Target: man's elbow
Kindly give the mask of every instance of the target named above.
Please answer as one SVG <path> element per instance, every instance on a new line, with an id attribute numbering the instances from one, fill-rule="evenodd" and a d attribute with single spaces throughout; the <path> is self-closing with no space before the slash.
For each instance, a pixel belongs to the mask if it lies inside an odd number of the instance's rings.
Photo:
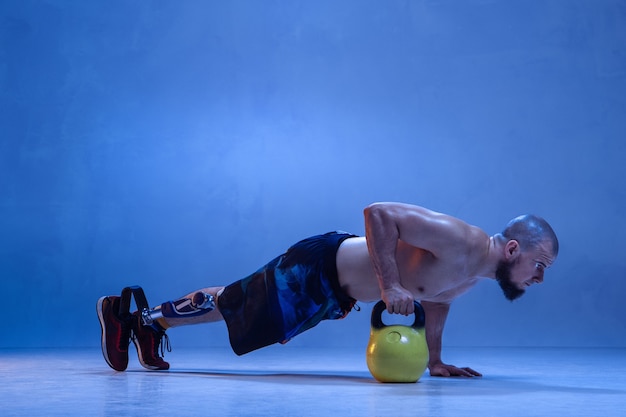
<path id="1" fill-rule="evenodd" d="M 366 218 L 374 216 L 380 216 L 386 214 L 388 211 L 388 204 L 386 203 L 379 202 L 375 202 L 370 204 L 364 209 L 364 215 Z"/>

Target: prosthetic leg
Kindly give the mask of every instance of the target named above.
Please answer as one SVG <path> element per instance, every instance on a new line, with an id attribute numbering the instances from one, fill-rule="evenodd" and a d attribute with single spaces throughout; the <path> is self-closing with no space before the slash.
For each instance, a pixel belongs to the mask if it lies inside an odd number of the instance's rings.
<path id="1" fill-rule="evenodd" d="M 177 319 L 181 319 L 199 316 L 210 312 L 215 309 L 215 299 L 213 295 L 200 291 L 196 292 L 191 299 L 187 298 L 183 298 L 175 301 L 168 301 L 163 303 L 159 306 L 151 309 L 148 304 L 145 294 L 142 288 L 137 286 L 123 288 L 120 302 L 119 315 L 120 319 L 125 320 L 131 317 L 130 309 L 131 297 L 134 296 L 135 302 L 141 318 L 141 324 L 145 326 L 153 326 L 157 323 L 164 328 L 168 327 L 161 319 Z"/>
<path id="2" fill-rule="evenodd" d="M 173 319 L 182 319 L 200 316 L 208 313 L 215 309 L 215 299 L 213 295 L 199 291 L 194 294 L 192 298 L 184 298 L 174 301 L 168 301 L 155 308 L 150 310 L 146 308 L 141 309 L 141 316 L 143 324 L 149 326 L 158 321 L 164 327 L 166 327 L 160 318 L 164 318 L 166 322 Z"/>

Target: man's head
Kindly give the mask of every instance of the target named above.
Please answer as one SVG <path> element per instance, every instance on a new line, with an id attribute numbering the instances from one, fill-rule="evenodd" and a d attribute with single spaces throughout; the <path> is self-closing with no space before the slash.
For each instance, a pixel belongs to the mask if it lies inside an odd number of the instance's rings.
<path id="1" fill-rule="evenodd" d="M 510 221 L 499 237 L 503 244 L 504 255 L 498 264 L 496 272 L 496 279 L 504 293 L 505 297 L 511 301 L 518 298 L 525 293 L 525 288 L 535 283 L 543 282 L 544 271 L 552 264 L 558 255 L 559 243 L 555 233 L 549 224 L 543 218 L 533 215 L 522 215 Z"/>

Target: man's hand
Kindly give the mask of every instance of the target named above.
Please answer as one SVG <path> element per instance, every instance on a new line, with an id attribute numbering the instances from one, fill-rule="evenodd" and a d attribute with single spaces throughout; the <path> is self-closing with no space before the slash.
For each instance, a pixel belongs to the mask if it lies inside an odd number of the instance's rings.
<path id="1" fill-rule="evenodd" d="M 451 365 L 445 364 L 440 362 L 433 364 L 429 364 L 430 376 L 449 377 L 454 377 L 458 376 L 469 377 L 480 377 L 483 375 L 468 367 L 461 368 Z"/>
<path id="2" fill-rule="evenodd" d="M 414 311 L 414 298 L 412 293 L 405 288 L 399 285 L 392 288 L 383 290 L 381 296 L 387 307 L 387 311 L 391 314 L 401 314 L 406 316 L 412 314 Z"/>

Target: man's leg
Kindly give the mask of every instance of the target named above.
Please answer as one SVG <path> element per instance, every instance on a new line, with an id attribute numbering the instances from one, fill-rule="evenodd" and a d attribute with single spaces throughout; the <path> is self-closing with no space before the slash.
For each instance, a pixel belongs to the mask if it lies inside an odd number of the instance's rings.
<path id="1" fill-rule="evenodd" d="M 115 370 L 122 371 L 126 369 L 128 361 L 128 346 L 131 340 L 135 345 L 141 365 L 147 369 L 156 370 L 168 370 L 170 365 L 161 358 L 165 349 L 170 350 L 169 339 L 164 331 L 171 327 L 212 322 L 224 320 L 217 306 L 217 297 L 224 287 L 209 287 L 192 292 L 177 300 L 166 302 L 150 310 L 136 311 L 129 317 L 122 317 L 118 311 L 120 304 L 120 297 L 116 296 L 101 297 L 97 304 L 97 310 L 102 330 L 102 350 L 106 361 Z"/>

